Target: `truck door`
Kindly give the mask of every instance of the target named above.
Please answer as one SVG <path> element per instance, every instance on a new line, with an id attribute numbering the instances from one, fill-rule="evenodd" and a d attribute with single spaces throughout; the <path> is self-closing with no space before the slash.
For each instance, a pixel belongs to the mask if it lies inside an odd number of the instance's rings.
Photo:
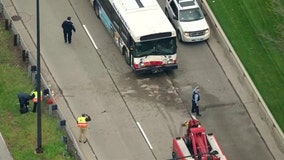
<path id="1" fill-rule="evenodd" d="M 171 10 L 170 15 L 171 19 L 174 24 L 175 27 L 177 27 L 178 23 L 177 25 L 178 21 L 177 23 L 178 19 L 178 9 L 174 1 L 173 0 L 170 2 L 170 6 Z"/>

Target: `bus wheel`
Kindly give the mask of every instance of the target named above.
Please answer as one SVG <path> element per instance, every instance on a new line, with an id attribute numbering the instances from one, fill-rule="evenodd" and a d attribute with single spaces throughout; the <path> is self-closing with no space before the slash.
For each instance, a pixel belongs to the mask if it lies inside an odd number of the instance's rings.
<path id="1" fill-rule="evenodd" d="M 129 54 L 128 55 L 126 49 L 123 49 L 123 55 L 125 60 L 128 65 L 130 65 L 130 59 L 131 55 L 130 57 Z"/>
<path id="2" fill-rule="evenodd" d="M 177 36 L 178 39 L 181 43 L 183 41 L 181 35 L 180 31 L 178 29 Z"/>
<path id="3" fill-rule="evenodd" d="M 95 13 L 98 19 L 99 18 L 100 20 L 99 13 L 99 9 L 97 5 L 96 6 L 95 1 L 93 1 L 93 5 L 94 7 Z"/>

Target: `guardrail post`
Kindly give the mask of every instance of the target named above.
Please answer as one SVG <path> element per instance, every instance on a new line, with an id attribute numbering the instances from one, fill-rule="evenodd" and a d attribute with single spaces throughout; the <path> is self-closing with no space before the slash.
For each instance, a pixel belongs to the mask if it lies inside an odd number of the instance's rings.
<path id="1" fill-rule="evenodd" d="M 58 109 L 58 108 L 57 104 L 52 104 L 54 105 L 49 105 L 49 116 L 50 114 L 51 116 L 53 111 Z"/>
<path id="2" fill-rule="evenodd" d="M 66 120 L 60 120 L 58 124 L 58 128 L 61 128 L 62 126 L 66 126 Z"/>
<path id="3" fill-rule="evenodd" d="M 27 61 L 29 57 L 28 52 L 26 50 L 22 50 L 22 58 L 23 62 L 27 62 Z"/>
<path id="4" fill-rule="evenodd" d="M 9 19 L 5 19 L 5 30 L 9 30 L 11 25 L 10 24 L 10 20 Z"/>
<path id="5" fill-rule="evenodd" d="M 62 140 L 66 145 L 68 141 L 68 140 L 67 136 L 62 135 L 64 136 L 62 136 Z"/>
<path id="6" fill-rule="evenodd" d="M 31 73 L 32 83 L 35 84 L 35 78 L 34 78 L 36 73 L 37 67 L 36 65 L 32 65 L 30 68 Z"/>
<path id="7" fill-rule="evenodd" d="M 15 34 L 14 37 L 14 46 L 17 46 L 18 44 L 18 34 Z"/>

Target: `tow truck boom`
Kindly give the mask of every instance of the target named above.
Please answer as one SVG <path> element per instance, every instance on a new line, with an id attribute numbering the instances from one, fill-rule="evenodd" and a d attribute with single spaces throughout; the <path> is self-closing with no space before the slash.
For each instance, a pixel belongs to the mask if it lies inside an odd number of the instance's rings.
<path id="1" fill-rule="evenodd" d="M 185 122 L 183 126 L 188 126 L 186 134 L 182 137 L 177 137 L 173 139 L 173 149 L 172 154 L 173 160 L 227 160 L 227 158 L 224 154 L 216 138 L 212 133 L 206 135 L 206 131 L 205 127 L 201 126 L 199 120 L 198 120 L 193 116 L 194 117 L 187 122 Z"/>

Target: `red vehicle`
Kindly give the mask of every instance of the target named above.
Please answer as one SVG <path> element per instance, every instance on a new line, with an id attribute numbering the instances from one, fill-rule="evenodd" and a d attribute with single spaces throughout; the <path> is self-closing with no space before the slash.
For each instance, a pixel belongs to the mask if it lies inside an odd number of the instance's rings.
<path id="1" fill-rule="evenodd" d="M 189 122 L 185 122 L 184 126 L 188 126 L 187 133 L 182 137 L 178 137 L 174 139 L 173 140 L 173 147 L 172 156 L 173 160 L 227 160 L 227 157 L 224 155 L 222 150 L 217 140 L 213 134 L 212 133 L 208 134 L 206 134 L 205 129 L 196 118 L 192 118 L 194 119 L 189 120 Z"/>

